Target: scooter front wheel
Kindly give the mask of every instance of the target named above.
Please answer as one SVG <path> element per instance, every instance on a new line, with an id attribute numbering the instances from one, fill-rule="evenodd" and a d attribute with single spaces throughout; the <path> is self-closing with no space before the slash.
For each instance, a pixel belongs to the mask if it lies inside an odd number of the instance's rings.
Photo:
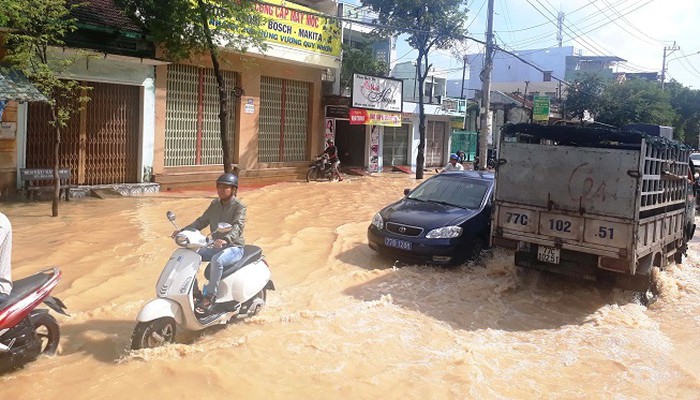
<path id="1" fill-rule="evenodd" d="M 316 181 L 318 178 L 319 172 L 317 168 L 315 167 L 311 167 L 307 173 L 306 178 L 307 182 Z"/>
<path id="2" fill-rule="evenodd" d="M 132 337 L 131 349 L 136 350 L 144 348 L 154 348 L 165 344 L 174 342 L 176 330 L 176 323 L 174 319 L 170 317 L 164 317 L 155 320 L 144 322 L 139 322 L 135 328 Z"/>

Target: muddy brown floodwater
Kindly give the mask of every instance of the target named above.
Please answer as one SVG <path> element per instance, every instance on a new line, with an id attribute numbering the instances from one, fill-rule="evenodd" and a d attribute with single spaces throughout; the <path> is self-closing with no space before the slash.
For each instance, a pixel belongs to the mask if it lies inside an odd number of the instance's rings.
<path id="1" fill-rule="evenodd" d="M 206 206 L 213 192 L 180 192 L 141 198 L 88 199 L 61 204 L 61 217 L 50 219 L 48 203 L 1 205 L 15 226 L 14 278 L 24 277 L 48 266 L 60 266 L 64 276 L 54 293 L 68 305 L 70 317 L 57 316 L 62 332 L 60 355 L 41 358 L 22 370 L 0 377 L 0 399 L 70 399 L 227 398 L 480 399 L 573 398 L 602 399 L 700 399 L 700 255 L 700 244 L 694 243 L 685 262 L 661 273 L 662 297 L 647 310 L 630 292 L 599 288 L 592 284 L 514 268 L 511 254 L 500 250 L 483 266 L 468 265 L 452 269 L 424 266 L 393 267 L 392 262 L 378 257 L 367 247 L 366 228 L 377 210 L 402 196 L 402 189 L 417 184 L 410 176 L 394 174 L 328 183 L 282 183 L 240 193 L 249 210 L 245 240 L 263 247 L 277 290 L 268 295 L 268 304 L 258 316 L 200 336 L 178 334 L 179 343 L 156 349 L 128 351 L 138 309 L 155 294 L 155 283 L 175 244 L 167 237 L 173 229 L 165 217 L 166 210 L 176 211 L 180 223 L 190 223 Z"/>

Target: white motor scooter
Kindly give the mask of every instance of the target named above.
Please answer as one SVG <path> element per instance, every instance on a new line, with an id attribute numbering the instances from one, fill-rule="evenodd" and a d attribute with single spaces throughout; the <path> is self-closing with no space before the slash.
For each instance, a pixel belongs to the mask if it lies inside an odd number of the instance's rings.
<path id="1" fill-rule="evenodd" d="M 157 296 L 145 304 L 137 316 L 137 323 L 132 336 L 131 349 L 151 348 L 175 341 L 176 325 L 187 331 L 200 331 L 215 325 L 226 324 L 236 319 L 255 315 L 265 304 L 267 290 L 274 290 L 274 285 L 270 278 L 271 272 L 264 258 L 260 247 L 249 245 L 244 246 L 244 253 L 241 260 L 232 265 L 225 267 L 217 291 L 217 298 L 212 310 L 205 315 L 200 315 L 195 312 L 195 298 L 194 293 L 200 291 L 196 286 L 196 277 L 203 259 L 196 251 L 200 248 L 212 245 L 213 241 L 211 235 L 205 236 L 198 231 L 182 231 L 175 236 L 175 242 L 182 248 L 176 249 L 162 271 L 156 287 Z M 227 223 L 219 223 L 217 232 L 229 232 L 233 227 Z M 167 217 L 178 229 L 173 212 L 167 211 Z M 205 277 L 209 279 L 209 266 L 205 271 Z"/>

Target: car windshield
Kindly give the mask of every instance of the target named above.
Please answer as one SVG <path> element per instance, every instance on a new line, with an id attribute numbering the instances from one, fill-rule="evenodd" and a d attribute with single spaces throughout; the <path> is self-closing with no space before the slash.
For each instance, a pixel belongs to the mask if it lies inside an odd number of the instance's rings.
<path id="1" fill-rule="evenodd" d="M 700 153 L 695 153 L 690 155 L 690 158 L 693 163 L 693 165 L 698 166 L 700 163 Z"/>
<path id="2" fill-rule="evenodd" d="M 488 182 L 469 179 L 459 176 L 439 175 L 435 177 L 427 180 L 410 193 L 407 197 L 410 199 L 450 205 L 462 208 L 475 209 L 479 208 L 490 186 Z"/>

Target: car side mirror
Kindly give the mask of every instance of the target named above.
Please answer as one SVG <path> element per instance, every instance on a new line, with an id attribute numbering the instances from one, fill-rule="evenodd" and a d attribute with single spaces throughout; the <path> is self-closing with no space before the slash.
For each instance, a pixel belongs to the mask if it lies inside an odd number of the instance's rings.
<path id="1" fill-rule="evenodd" d="M 406 196 L 410 193 L 410 189 L 406 188 L 403 193 L 404 193 L 404 196 Z"/>

